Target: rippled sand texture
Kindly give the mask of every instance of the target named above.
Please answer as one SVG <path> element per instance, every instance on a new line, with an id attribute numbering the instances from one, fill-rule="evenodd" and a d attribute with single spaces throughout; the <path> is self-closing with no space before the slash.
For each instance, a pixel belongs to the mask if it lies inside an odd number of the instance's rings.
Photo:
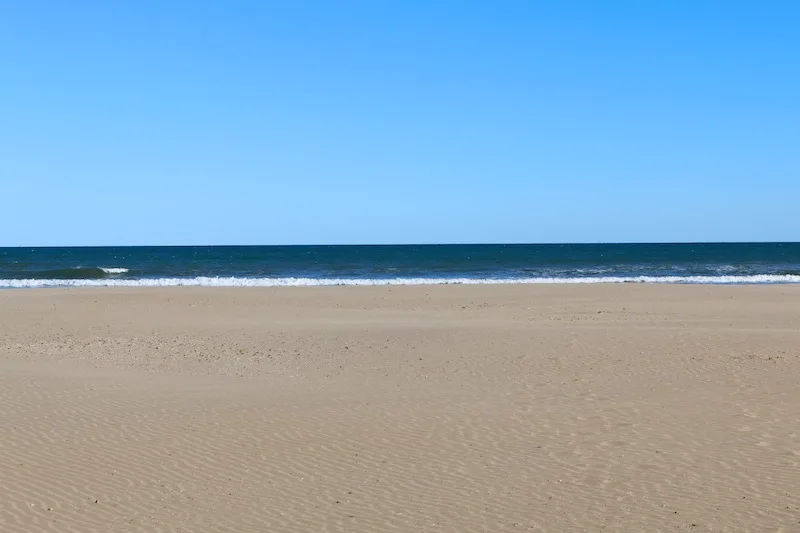
<path id="1" fill-rule="evenodd" d="M 4 533 L 72 532 L 364 532 L 637 531 L 800 532 L 800 287 L 622 286 L 462 286 L 377 288 L 28 290 L 0 292 L 0 530 Z"/>

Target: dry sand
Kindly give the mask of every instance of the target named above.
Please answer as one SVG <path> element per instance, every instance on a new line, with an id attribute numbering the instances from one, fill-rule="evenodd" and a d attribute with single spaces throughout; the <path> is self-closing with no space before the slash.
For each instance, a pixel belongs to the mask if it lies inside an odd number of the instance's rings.
<path id="1" fill-rule="evenodd" d="M 619 286 L 483 286 L 249 289 L 110 289 L 0 291 L 0 529 L 3 533 L 74 532 L 371 532 L 632 531 L 798 532 L 800 521 L 800 286 L 728 287 L 623 285 Z"/>

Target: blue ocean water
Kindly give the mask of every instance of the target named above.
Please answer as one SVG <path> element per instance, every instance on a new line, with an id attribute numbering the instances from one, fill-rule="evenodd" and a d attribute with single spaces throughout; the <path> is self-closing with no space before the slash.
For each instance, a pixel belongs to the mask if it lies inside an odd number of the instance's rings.
<path id="1" fill-rule="evenodd" d="M 248 286 L 422 284 L 461 283 L 587 283 L 640 282 L 663 283 L 800 283 L 800 243 L 701 243 L 697 244 L 575 244 L 553 245 L 397 245 L 375 246 L 239 246 L 147 247 L 0 248 L 0 288 L 79 286 Z"/>

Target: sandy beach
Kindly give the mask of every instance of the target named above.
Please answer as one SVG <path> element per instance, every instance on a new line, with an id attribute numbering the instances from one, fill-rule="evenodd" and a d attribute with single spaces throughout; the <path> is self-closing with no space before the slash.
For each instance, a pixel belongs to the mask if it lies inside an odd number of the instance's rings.
<path id="1" fill-rule="evenodd" d="M 629 285 L 270 288 L 49 289 L 0 291 L 0 530 L 4 533 L 75 532 L 488 532 L 513 531 L 570 532 L 791 532 L 800 531 L 800 286 L 671 286 Z"/>

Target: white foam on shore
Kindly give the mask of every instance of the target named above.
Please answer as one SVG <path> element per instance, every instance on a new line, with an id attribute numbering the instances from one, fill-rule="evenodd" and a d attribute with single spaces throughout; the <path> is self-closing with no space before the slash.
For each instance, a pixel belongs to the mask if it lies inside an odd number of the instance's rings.
<path id="1" fill-rule="evenodd" d="M 783 284 L 800 283 L 800 275 L 678 276 L 600 277 L 555 278 L 549 277 L 512 278 L 504 279 L 478 278 L 402 278 L 380 279 L 353 279 L 281 278 L 196 277 L 190 278 L 124 279 L 0 279 L 0 288 L 90 287 L 272 287 L 295 286 L 353 286 L 440 285 L 459 284 L 470 285 L 523 284 L 589 284 L 608 283 L 701 284 Z"/>

